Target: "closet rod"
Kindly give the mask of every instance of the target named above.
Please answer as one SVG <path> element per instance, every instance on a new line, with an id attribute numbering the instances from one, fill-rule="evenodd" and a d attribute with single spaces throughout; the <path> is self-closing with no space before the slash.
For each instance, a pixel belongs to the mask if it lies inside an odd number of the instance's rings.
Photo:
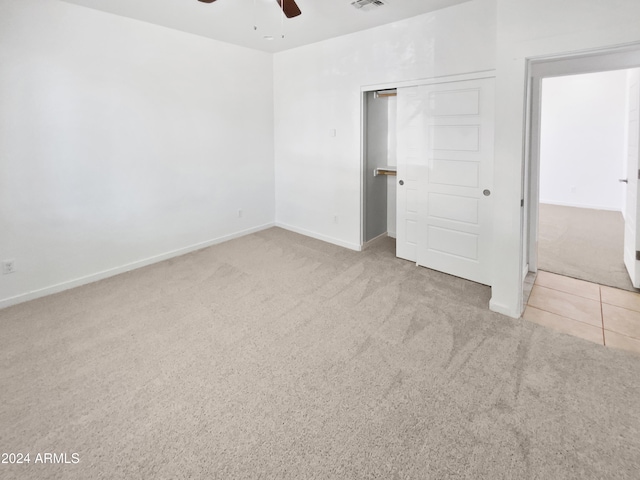
<path id="1" fill-rule="evenodd" d="M 389 176 L 397 176 L 397 171 L 395 167 L 380 167 L 374 169 L 374 176 L 384 175 Z"/>

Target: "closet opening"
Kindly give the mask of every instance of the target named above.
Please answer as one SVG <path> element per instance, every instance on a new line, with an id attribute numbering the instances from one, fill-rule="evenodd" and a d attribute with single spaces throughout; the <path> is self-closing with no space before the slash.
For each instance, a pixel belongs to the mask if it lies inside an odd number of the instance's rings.
<path id="1" fill-rule="evenodd" d="M 396 237 L 396 120 L 397 106 L 395 89 L 386 89 L 374 91 L 363 92 L 364 128 L 363 148 L 364 152 L 363 185 L 363 210 L 362 240 L 363 248 L 370 242 L 380 237 Z"/>

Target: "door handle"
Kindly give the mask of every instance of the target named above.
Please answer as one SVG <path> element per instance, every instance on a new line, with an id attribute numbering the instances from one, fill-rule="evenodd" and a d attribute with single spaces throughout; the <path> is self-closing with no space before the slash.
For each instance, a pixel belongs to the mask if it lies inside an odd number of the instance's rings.
<path id="1" fill-rule="evenodd" d="M 402 185 L 400 186 L 404 185 L 404 181 L 403 180 L 399 180 L 399 185 Z"/>
<path id="2" fill-rule="evenodd" d="M 628 183 L 628 179 L 624 178 L 626 179 L 619 179 L 619 182 L 624 183 Z"/>

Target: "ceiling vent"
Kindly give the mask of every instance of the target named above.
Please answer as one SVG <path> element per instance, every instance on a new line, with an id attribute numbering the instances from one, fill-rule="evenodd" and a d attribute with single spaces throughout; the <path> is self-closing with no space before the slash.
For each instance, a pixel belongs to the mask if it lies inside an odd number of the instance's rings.
<path id="1" fill-rule="evenodd" d="M 350 4 L 355 8 L 360 10 L 365 11 L 371 10 L 385 5 L 385 2 L 381 0 L 356 0 Z"/>

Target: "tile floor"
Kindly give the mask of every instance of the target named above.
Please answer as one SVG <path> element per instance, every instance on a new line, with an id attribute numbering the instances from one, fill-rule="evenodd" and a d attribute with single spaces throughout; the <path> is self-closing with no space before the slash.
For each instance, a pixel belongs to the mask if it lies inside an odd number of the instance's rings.
<path id="1" fill-rule="evenodd" d="M 523 318 L 566 334 L 573 335 L 599 344 L 631 351 L 640 354 L 640 294 L 617 289 L 542 271 L 539 271 L 533 282 L 529 277 L 526 281 L 531 288 Z"/>

